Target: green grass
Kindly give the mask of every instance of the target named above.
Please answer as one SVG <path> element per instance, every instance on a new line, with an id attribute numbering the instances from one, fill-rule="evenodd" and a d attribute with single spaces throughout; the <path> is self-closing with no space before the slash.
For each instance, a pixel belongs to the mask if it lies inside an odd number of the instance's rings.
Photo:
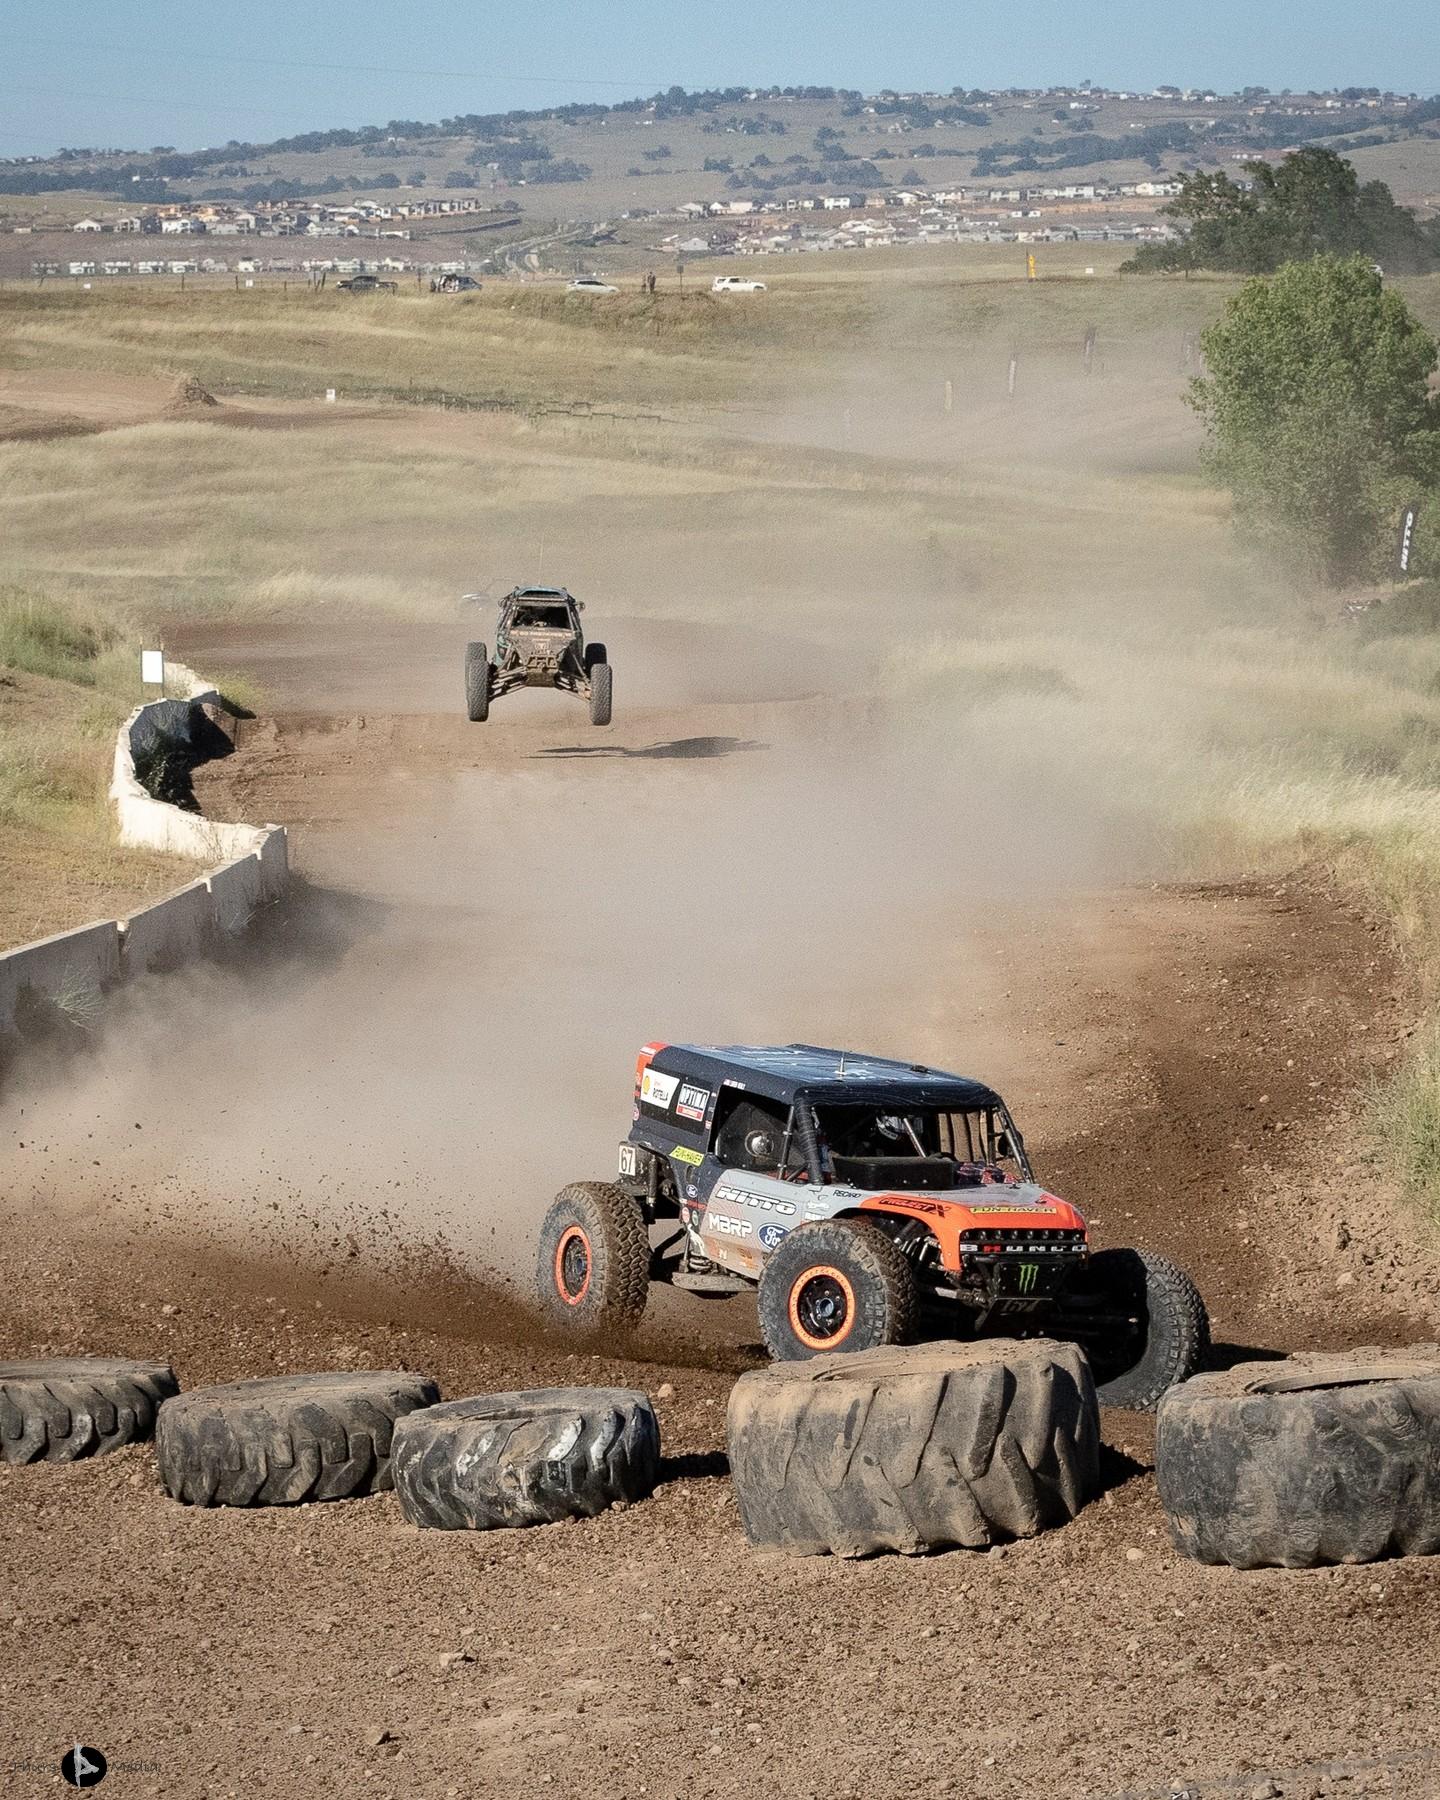
<path id="1" fill-rule="evenodd" d="M 106 652 L 113 648 L 119 633 L 112 621 L 86 616 L 47 597 L 18 588 L 0 589 L 0 666 L 90 686 L 94 686 Z"/>

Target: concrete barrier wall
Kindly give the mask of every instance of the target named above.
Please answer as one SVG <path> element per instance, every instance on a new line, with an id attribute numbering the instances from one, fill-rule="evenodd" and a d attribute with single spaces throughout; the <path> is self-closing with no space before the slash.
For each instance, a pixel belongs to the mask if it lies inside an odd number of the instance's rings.
<path id="1" fill-rule="evenodd" d="M 136 750 L 160 735 L 171 739 L 187 730 L 187 702 L 168 700 L 136 709 L 117 737 L 112 787 L 122 843 L 164 850 L 219 867 L 158 902 L 119 919 L 96 923 L 0 954 L 0 1049 L 11 1047 L 32 1019 L 65 1017 L 78 1026 L 95 1022 L 104 993 L 126 978 L 178 968 L 242 934 L 259 908 L 282 898 L 288 886 L 288 839 L 284 827 L 254 827 L 209 820 L 151 796 L 134 770 Z M 182 665 L 169 664 L 169 677 L 188 689 L 188 703 L 218 700 L 215 691 Z"/>
<path id="2" fill-rule="evenodd" d="M 171 970 L 209 953 L 218 928 L 214 900 L 208 883 L 203 879 L 170 895 L 160 902 L 131 914 L 120 922 L 122 937 L 122 964 L 126 975 Z"/>
<path id="3" fill-rule="evenodd" d="M 116 921 L 104 921 L 44 939 L 0 956 L 0 1037 L 25 1023 L 27 1008 L 54 1008 L 78 1024 L 90 1023 L 98 1011 L 103 994 L 122 978 L 121 928 Z"/>
<path id="4" fill-rule="evenodd" d="M 188 691 L 184 698 L 152 701 L 134 710 L 117 734 L 110 791 L 122 844 L 213 863 L 258 853 L 269 828 L 214 821 L 158 798 L 148 792 L 137 772 L 137 758 L 150 757 L 168 745 L 183 753 L 193 750 L 199 731 L 211 726 L 202 706 L 219 703 L 218 693 L 182 664 L 169 664 L 167 676 Z"/>
<path id="5" fill-rule="evenodd" d="M 215 928 L 225 937 L 235 937 L 244 932 L 254 913 L 266 898 L 262 857 L 258 854 L 241 858 L 214 871 L 205 879 L 212 901 Z M 280 840 L 283 850 L 283 834 L 275 834 Z"/>

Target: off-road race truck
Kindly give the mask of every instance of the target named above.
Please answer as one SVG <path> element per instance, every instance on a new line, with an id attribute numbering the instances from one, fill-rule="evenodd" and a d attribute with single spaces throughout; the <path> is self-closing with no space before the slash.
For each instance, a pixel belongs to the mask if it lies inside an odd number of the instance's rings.
<path id="1" fill-rule="evenodd" d="M 516 587 L 501 601 L 493 662 L 483 641 L 468 643 L 465 660 L 465 687 L 468 718 L 476 723 L 487 720 L 491 701 L 523 686 L 557 688 L 587 697 L 592 725 L 609 725 L 612 713 L 612 672 L 603 643 L 586 643 L 579 616 L 585 605 L 563 588 Z"/>
<path id="2" fill-rule="evenodd" d="M 648 1044 L 637 1058 L 632 1127 L 620 1147 L 616 1180 L 571 1184 L 551 1204 L 540 1233 L 536 1283 L 547 1316 L 583 1336 L 622 1334 L 637 1327 L 656 1281 L 704 1298 L 755 1289 L 761 1334 L 773 1359 L 790 1360 L 929 1337 L 1048 1336 L 1079 1342 L 1090 1357 L 1102 1402 L 1144 1410 L 1202 1365 L 1210 1342 L 1204 1302 L 1188 1275 L 1165 1257 L 1136 1249 L 1091 1250 L 1082 1213 L 1036 1182 L 1019 1130 L 999 1094 L 980 1082 L 919 1065 L 801 1044 L 767 1047 Z"/>

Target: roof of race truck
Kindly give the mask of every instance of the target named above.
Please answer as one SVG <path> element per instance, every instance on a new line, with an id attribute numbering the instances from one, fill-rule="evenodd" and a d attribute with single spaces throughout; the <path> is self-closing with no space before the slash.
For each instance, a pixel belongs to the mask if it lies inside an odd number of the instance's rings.
<path id="1" fill-rule="evenodd" d="M 999 1094 L 981 1082 L 922 1065 L 901 1062 L 866 1054 L 802 1044 L 783 1046 L 751 1046 L 659 1045 L 649 1060 L 654 1070 L 709 1082 L 710 1087 L 737 1087 L 790 1105 L 798 1094 L 819 1105 L 874 1104 L 964 1109 L 999 1104 Z"/>

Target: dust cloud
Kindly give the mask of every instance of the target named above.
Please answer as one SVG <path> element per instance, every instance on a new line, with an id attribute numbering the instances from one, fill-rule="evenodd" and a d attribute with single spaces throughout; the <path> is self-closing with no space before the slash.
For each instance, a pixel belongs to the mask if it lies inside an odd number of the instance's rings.
<path id="1" fill-rule="evenodd" d="M 645 1040 L 825 1042 L 931 1060 L 1009 1083 L 1025 1054 L 1002 1030 L 1004 970 L 976 940 L 1014 909 L 1078 907 L 1087 888 L 1160 872 L 1162 841 L 1069 740 L 1062 705 L 1041 732 L 1007 708 L 1003 679 L 961 708 L 893 680 L 896 659 L 923 668 L 939 633 L 975 634 L 1007 592 L 1020 610 L 1074 609 L 1100 593 L 1097 563 L 1136 593 L 1152 578 L 1102 517 L 1066 518 L 1071 586 L 1057 594 L 1025 590 L 1023 541 L 979 594 L 916 539 L 931 493 L 853 493 L 826 470 L 809 475 L 819 516 L 807 520 L 793 493 L 718 499 L 703 520 L 671 519 L 657 500 L 628 537 L 645 605 L 613 577 L 624 534 L 601 541 L 570 520 L 551 564 L 592 601 L 589 629 L 607 639 L 618 672 L 617 729 L 593 734 L 577 701 L 528 695 L 500 704 L 481 738 L 459 718 L 457 645 L 477 630 L 461 618 L 396 627 L 348 618 L 211 627 L 184 651 L 253 673 L 279 709 L 364 717 L 368 728 L 264 809 L 295 824 L 299 865 L 311 886 L 290 936 L 250 967 L 204 969 L 150 983 L 119 1000 L 100 1045 L 7 1113 L 0 1168 L 13 1199 L 153 1232 L 158 1257 L 168 1234 L 203 1233 L 323 1260 L 381 1253 L 387 1243 L 444 1239 L 474 1271 L 524 1272 L 540 1212 L 566 1180 L 606 1177 L 629 1123 L 633 1055 Z M 407 708 L 440 721 L 423 757 L 412 758 L 377 726 Z M 1024 507 L 990 523 L 1021 538 L 1035 526 Z M 888 427 L 878 400 L 865 413 L 875 443 Z"/>

